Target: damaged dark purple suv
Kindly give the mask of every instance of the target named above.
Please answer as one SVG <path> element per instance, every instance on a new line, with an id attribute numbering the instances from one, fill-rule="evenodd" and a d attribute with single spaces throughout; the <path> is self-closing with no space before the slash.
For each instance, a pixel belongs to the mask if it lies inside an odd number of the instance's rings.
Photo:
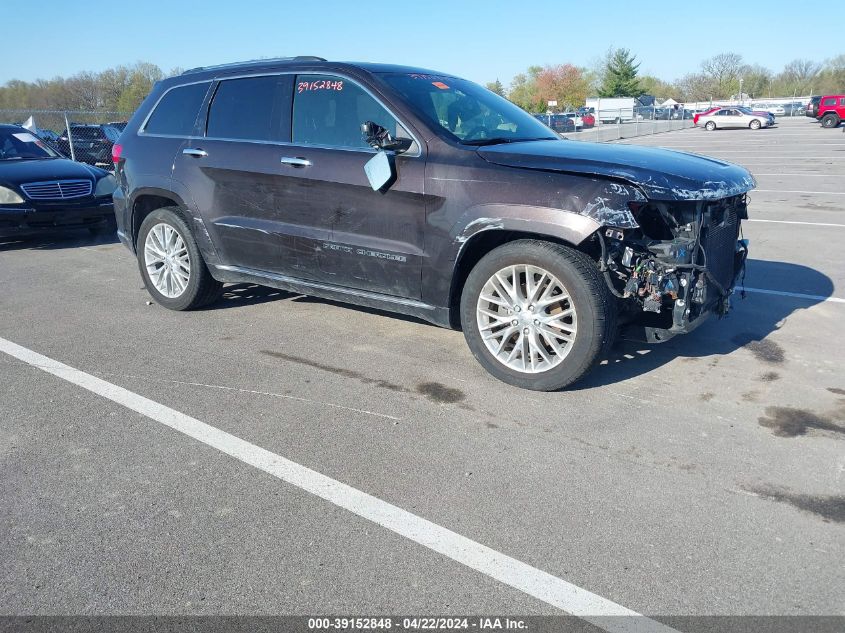
<path id="1" fill-rule="evenodd" d="M 328 62 L 313 56 L 196 69 L 158 83 L 126 128 L 114 150 L 119 187 L 114 196 L 119 236 L 136 255 L 147 288 L 157 303 L 174 310 L 194 309 L 217 299 L 223 282 L 249 282 L 412 315 L 446 327 L 462 328 L 472 353 L 491 374 L 509 383 L 536 390 L 557 390 L 581 378 L 610 346 L 620 326 L 638 327 L 652 343 L 692 330 L 711 313 L 723 314 L 746 257 L 745 243 L 738 240 L 741 220 L 747 217 L 746 193 L 756 185 L 746 169 L 717 160 L 659 149 L 567 141 L 510 102 L 470 82 L 444 73 L 389 65 Z"/>

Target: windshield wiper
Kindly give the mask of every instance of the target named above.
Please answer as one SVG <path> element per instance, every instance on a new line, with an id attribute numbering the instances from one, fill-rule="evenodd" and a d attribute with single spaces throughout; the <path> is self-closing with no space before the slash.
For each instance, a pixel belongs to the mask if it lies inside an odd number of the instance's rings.
<path id="1" fill-rule="evenodd" d="M 555 140 L 555 137 L 543 137 L 523 138 L 501 137 L 495 137 L 487 139 L 476 139 L 474 140 L 462 141 L 463 145 L 481 146 L 520 142 L 526 142 L 544 140 Z"/>

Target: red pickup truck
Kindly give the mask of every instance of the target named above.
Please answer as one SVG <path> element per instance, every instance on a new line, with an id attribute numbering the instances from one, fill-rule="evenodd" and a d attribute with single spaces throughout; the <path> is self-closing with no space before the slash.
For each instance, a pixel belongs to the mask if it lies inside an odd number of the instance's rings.
<path id="1" fill-rule="evenodd" d="M 845 117 L 845 95 L 826 95 L 821 97 L 816 114 L 816 118 L 820 121 L 822 127 L 829 128 L 836 128 Z"/>

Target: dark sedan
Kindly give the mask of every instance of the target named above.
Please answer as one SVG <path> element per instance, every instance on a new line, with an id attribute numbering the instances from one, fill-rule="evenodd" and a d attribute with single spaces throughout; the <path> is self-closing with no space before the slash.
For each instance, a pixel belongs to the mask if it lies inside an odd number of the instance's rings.
<path id="1" fill-rule="evenodd" d="M 70 128 L 65 130 L 56 142 L 56 146 L 61 152 L 77 161 L 97 166 L 101 166 L 111 169 L 113 165 L 111 159 L 113 146 L 120 135 L 121 130 L 112 125 L 82 124 L 71 123 Z"/>
<path id="2" fill-rule="evenodd" d="M 534 117 L 545 124 L 559 134 L 567 133 L 576 131 L 576 127 L 573 119 L 558 113 L 553 114 L 535 114 Z"/>
<path id="3" fill-rule="evenodd" d="M 115 178 L 104 170 L 67 159 L 23 127 L 11 125 L 0 125 L 0 237 L 27 235 L 64 229 L 87 228 L 94 234 L 107 233 L 115 230 L 112 194 L 115 188 Z"/>

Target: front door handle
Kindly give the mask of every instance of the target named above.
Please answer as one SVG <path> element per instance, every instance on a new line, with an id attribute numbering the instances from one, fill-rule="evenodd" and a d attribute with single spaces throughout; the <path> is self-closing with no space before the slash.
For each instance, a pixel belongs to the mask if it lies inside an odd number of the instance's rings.
<path id="1" fill-rule="evenodd" d="M 300 157 L 281 157 L 281 163 L 287 165 L 298 167 L 307 167 L 312 165 L 311 161 Z"/>
<path id="2" fill-rule="evenodd" d="M 201 149 L 197 148 L 186 148 L 182 150 L 183 155 L 187 155 L 197 157 L 205 157 L 209 154 L 207 152 Z"/>

